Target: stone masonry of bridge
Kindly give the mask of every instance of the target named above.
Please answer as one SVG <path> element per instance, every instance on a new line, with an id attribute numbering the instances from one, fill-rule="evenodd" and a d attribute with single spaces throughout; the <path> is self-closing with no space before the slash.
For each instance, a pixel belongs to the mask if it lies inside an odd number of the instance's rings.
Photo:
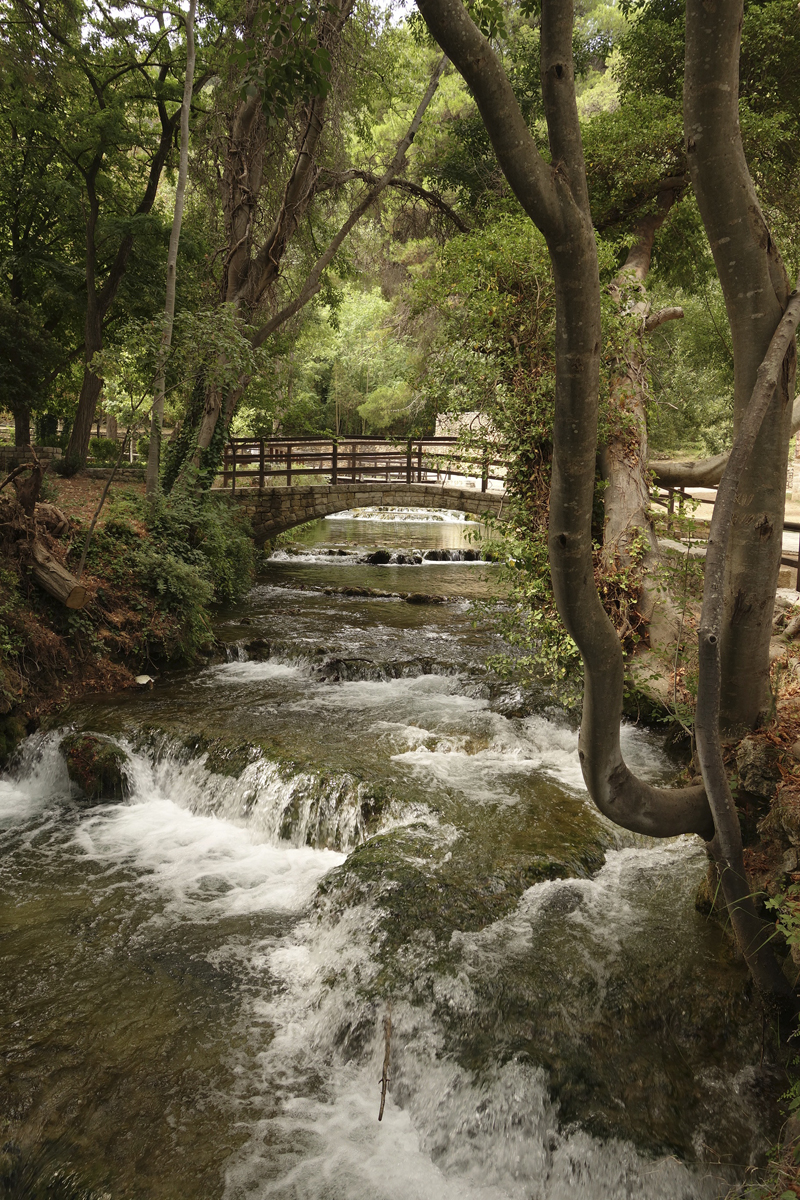
<path id="1" fill-rule="evenodd" d="M 250 519 L 256 543 L 261 544 L 300 524 L 350 509 L 376 506 L 457 510 L 476 516 L 491 514 L 501 517 L 504 498 L 503 492 L 484 492 L 435 484 L 373 483 L 356 482 L 333 485 L 310 485 L 284 486 L 260 489 L 251 488 L 217 493 L 240 505 Z"/>

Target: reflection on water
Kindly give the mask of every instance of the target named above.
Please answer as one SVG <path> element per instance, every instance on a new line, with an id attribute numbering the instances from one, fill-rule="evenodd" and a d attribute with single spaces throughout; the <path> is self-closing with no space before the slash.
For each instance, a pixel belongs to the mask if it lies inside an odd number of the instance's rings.
<path id="1" fill-rule="evenodd" d="M 53 1142 L 55 1157 L 109 1196 L 168 1200 L 573 1200 L 712 1200 L 762 1145 L 775 1085 L 743 971 L 720 933 L 697 915 L 692 900 L 706 857 L 694 838 L 658 845 L 617 832 L 592 809 L 583 791 L 574 728 L 534 696 L 497 681 L 483 664 L 494 634 L 474 622 L 467 598 L 485 591 L 491 566 L 459 563 L 374 567 L 354 563 L 351 547 L 461 548 L 467 526 L 428 522 L 412 526 L 350 520 L 320 522 L 303 534 L 307 550 L 349 548 L 329 561 L 271 563 L 246 603 L 219 617 L 231 661 L 161 679 L 153 691 L 97 699 L 72 711 L 74 724 L 115 737 L 128 753 L 128 802 L 88 807 L 67 778 L 57 732 L 30 738 L 16 769 L 0 783 L 0 835 L 3 847 L 0 1002 L 3 1137 L 26 1151 Z M 627 759 L 653 781 L 671 772 L 656 739 L 630 727 L 623 732 Z M 445 595 L 441 606 L 317 591 L 354 585 Z M 383 1122 L 377 1123 L 384 1014 L 393 1016 L 391 1087 Z"/>

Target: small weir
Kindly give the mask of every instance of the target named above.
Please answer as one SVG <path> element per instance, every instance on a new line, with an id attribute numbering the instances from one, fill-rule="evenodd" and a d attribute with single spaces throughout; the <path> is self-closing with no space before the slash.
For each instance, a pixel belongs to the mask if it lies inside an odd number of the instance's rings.
<path id="1" fill-rule="evenodd" d="M 693 896 L 707 866 L 701 842 L 686 838 L 663 844 L 625 835 L 596 814 L 582 786 L 574 724 L 550 706 L 545 690 L 524 692 L 492 675 L 485 658 L 497 648 L 491 629 L 474 621 L 472 602 L 493 588 L 494 565 L 478 560 L 464 521 L 378 520 L 358 513 L 308 527 L 297 545 L 275 553 L 246 603 L 219 615 L 226 660 L 158 679 L 154 690 L 91 699 L 67 713 L 64 727 L 30 737 L 0 785 L 3 974 L 0 981 L 4 1139 L 34 1164 L 42 1154 L 101 1196 L 158 1200 L 717 1200 L 765 1149 L 778 1085 L 745 974 L 721 932 L 696 913 Z M 124 800 L 88 800 L 69 778 L 61 742 L 74 730 L 94 734 L 123 751 Z M 655 736 L 631 726 L 624 731 L 626 756 L 646 778 L 663 781 L 675 770 Z M 386 1014 L 391 1014 L 391 1072 L 383 1120 L 378 1121 Z M 420 593 L 439 603 L 406 602 Z"/>

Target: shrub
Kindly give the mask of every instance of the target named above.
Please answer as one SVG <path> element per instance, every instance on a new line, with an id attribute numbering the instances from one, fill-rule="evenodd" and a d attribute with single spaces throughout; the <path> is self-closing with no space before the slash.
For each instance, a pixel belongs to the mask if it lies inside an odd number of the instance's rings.
<path id="1" fill-rule="evenodd" d="M 89 457 L 104 464 L 111 464 L 115 462 L 119 453 L 119 447 L 115 439 L 92 437 L 89 443 Z"/>

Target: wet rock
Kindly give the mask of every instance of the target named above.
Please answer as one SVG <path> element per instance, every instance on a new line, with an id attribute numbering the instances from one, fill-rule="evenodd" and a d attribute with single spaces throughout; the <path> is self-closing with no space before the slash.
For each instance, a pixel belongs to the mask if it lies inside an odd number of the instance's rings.
<path id="1" fill-rule="evenodd" d="M 435 549 L 429 549 L 424 553 L 423 558 L 426 561 L 444 561 L 447 557 L 447 552 Z"/>
<path id="2" fill-rule="evenodd" d="M 65 758 L 69 779 L 80 788 L 84 798 L 93 803 L 104 803 L 123 800 L 128 793 L 129 788 L 125 770 L 127 759 L 125 752 L 109 739 L 92 734 L 72 734 L 62 739 L 60 749 Z"/>
<path id="3" fill-rule="evenodd" d="M 390 552 L 386 550 L 377 550 L 366 557 L 364 561 L 373 565 L 384 565 L 390 562 L 392 557 Z"/>
<path id="4" fill-rule="evenodd" d="M 244 648 L 250 657 L 261 661 L 269 658 L 270 652 L 270 643 L 262 637 L 258 637 L 246 643 Z"/>
<path id="5" fill-rule="evenodd" d="M 777 761 L 777 750 L 753 738 L 744 738 L 735 752 L 740 785 L 748 792 L 755 796 L 768 799 L 775 795 L 779 776 Z"/>
<path id="6" fill-rule="evenodd" d="M 410 604 L 444 604 L 445 598 L 441 596 L 416 592 L 408 594 L 405 598 L 406 602 Z"/>

